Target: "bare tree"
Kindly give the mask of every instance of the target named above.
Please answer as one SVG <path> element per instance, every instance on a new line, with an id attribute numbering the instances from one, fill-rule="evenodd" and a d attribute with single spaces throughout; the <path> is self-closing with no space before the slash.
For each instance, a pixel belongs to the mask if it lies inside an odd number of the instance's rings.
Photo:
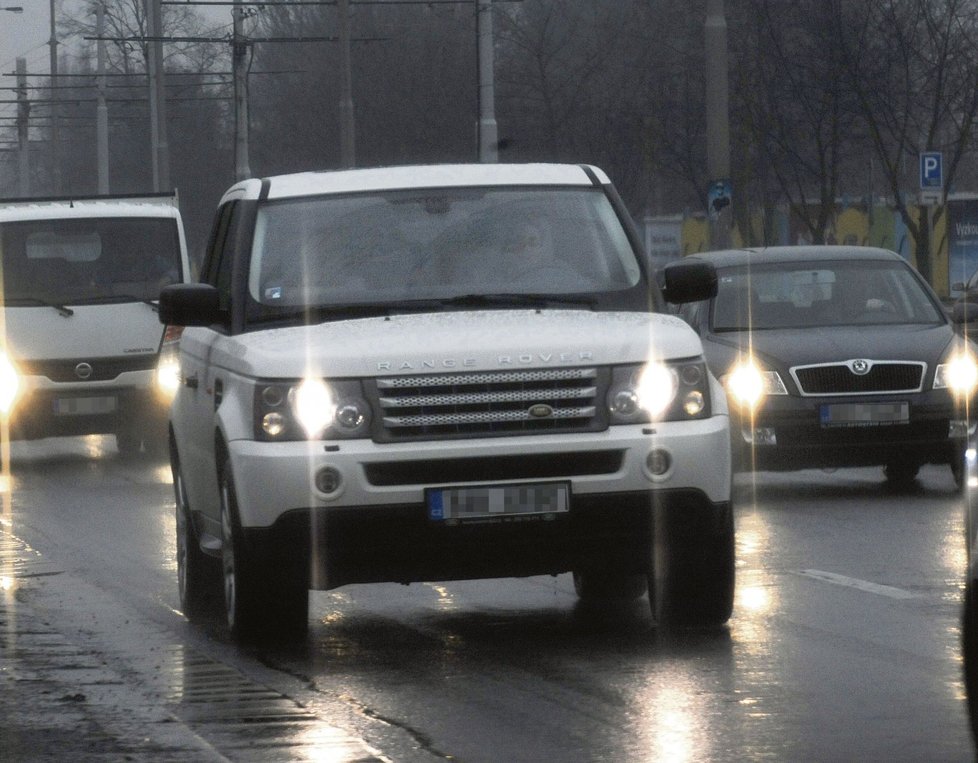
<path id="1" fill-rule="evenodd" d="M 837 33 L 845 51 L 839 71 L 858 98 L 859 113 L 865 123 L 896 208 L 916 245 L 916 265 L 926 280 L 932 280 L 932 240 L 928 216 L 918 216 L 907 191 L 917 189 L 916 170 L 919 153 L 932 149 L 945 152 L 945 191 L 951 186 L 969 147 L 978 106 L 978 9 L 974 0 L 866 0 L 855 7 L 840 7 L 835 19 Z"/>

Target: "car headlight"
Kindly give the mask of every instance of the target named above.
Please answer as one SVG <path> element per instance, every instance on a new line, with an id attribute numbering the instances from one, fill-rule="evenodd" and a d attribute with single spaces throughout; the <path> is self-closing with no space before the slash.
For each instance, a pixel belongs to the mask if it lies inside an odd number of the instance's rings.
<path id="1" fill-rule="evenodd" d="M 172 400 L 180 385 L 181 375 L 179 353 L 179 341 L 184 328 L 175 326 L 166 326 L 157 362 L 156 377 L 157 392 L 166 400 Z"/>
<path id="2" fill-rule="evenodd" d="M 971 395 L 978 386 L 978 363 L 970 352 L 964 351 L 957 351 L 937 366 L 933 385 L 934 389 L 947 389 L 956 396 L 966 397 Z"/>
<path id="3" fill-rule="evenodd" d="M 701 360 L 674 363 L 654 361 L 642 366 L 624 366 L 613 369 L 612 383 L 608 395 L 607 404 L 612 424 L 638 423 L 710 417 L 709 378 L 705 363 Z"/>
<path id="4" fill-rule="evenodd" d="M 736 362 L 724 376 L 722 380 L 730 398 L 740 406 L 750 409 L 756 408 L 766 395 L 787 395 L 787 390 L 778 372 L 762 369 L 753 358 L 746 358 Z"/>
<path id="5" fill-rule="evenodd" d="M 294 381 L 259 383 L 255 388 L 255 437 L 260 440 L 275 441 L 368 437 L 371 418 L 369 406 L 361 394 L 359 382 L 331 381 L 310 377 Z"/>
<path id="6" fill-rule="evenodd" d="M 20 380 L 16 368 L 6 353 L 0 351 L 0 414 L 6 415 L 10 412 L 20 387 Z"/>

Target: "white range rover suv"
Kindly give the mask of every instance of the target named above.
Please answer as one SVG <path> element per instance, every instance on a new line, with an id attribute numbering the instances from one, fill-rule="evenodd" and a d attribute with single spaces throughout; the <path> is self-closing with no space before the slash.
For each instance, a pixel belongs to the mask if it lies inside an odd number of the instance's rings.
<path id="1" fill-rule="evenodd" d="M 576 592 L 584 601 L 636 598 L 646 593 L 658 622 L 715 626 L 725 623 L 733 610 L 734 536 L 726 397 L 704 363 L 699 337 L 663 305 L 705 299 L 717 289 L 709 263 L 673 263 L 656 286 L 626 212 L 608 177 L 596 167 L 546 164 L 414 166 L 298 174 L 242 181 L 229 189 L 220 203 L 199 283 L 166 287 L 161 296 L 160 321 L 185 328 L 179 343 L 180 385 L 170 415 L 170 448 L 176 498 L 178 577 L 183 610 L 191 619 L 222 605 L 233 638 L 303 638 L 307 628 L 308 592 L 354 583 L 431 581 L 572 573 Z"/>

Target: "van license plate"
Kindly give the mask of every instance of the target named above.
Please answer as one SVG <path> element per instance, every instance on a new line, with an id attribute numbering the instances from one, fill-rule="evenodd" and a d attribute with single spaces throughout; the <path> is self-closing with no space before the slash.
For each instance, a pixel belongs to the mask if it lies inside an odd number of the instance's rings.
<path id="1" fill-rule="evenodd" d="M 570 503 L 570 483 L 541 483 L 432 489 L 425 491 L 429 518 L 436 521 L 515 521 L 568 512 Z"/>
<path id="2" fill-rule="evenodd" d="M 96 397 L 79 397 L 55 398 L 53 402 L 54 414 L 60 416 L 69 415 L 96 415 L 114 413 L 117 407 L 117 400 L 115 396 L 100 396 Z"/>

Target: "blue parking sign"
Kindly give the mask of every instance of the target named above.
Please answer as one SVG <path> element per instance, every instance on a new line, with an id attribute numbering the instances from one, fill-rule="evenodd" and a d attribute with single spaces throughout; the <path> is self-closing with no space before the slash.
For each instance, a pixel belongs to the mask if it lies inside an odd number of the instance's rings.
<path id="1" fill-rule="evenodd" d="M 943 188 L 943 158 L 941 152 L 924 152 L 920 154 L 920 188 L 923 190 Z"/>

